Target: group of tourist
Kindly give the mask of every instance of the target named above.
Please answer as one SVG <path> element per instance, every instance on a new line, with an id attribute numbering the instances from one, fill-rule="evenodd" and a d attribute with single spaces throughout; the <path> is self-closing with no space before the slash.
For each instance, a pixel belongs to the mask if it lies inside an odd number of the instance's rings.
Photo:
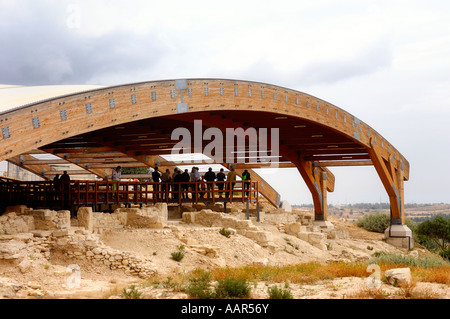
<path id="1" fill-rule="evenodd" d="M 211 199 L 214 185 L 217 185 L 219 198 L 223 198 L 224 188 L 226 189 L 226 197 L 229 197 L 230 193 L 234 188 L 237 174 L 232 167 L 226 176 L 222 167 L 217 174 L 210 167 L 206 173 L 201 175 L 198 167 L 193 166 L 190 173 L 187 168 L 183 171 L 176 167 L 172 174 L 168 168 L 162 174 L 157 166 L 152 173 L 152 179 L 154 183 L 159 183 L 154 185 L 155 198 L 160 199 L 158 194 L 161 194 L 161 199 L 166 201 L 166 194 L 172 192 L 172 199 L 178 199 L 179 191 L 181 191 L 182 199 L 188 199 L 191 192 L 191 198 L 195 198 L 195 193 L 200 198 L 205 198 L 206 192 Z M 244 188 L 247 196 L 249 195 L 250 181 L 250 174 L 246 169 L 241 176 L 244 183 Z M 119 165 L 113 172 L 113 181 L 119 181 L 121 177 L 121 168 Z"/>

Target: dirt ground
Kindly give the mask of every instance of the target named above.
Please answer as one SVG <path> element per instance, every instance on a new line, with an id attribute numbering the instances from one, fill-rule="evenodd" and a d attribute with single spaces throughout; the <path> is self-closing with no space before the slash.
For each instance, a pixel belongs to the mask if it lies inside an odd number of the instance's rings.
<path id="1" fill-rule="evenodd" d="M 158 273 L 158 281 L 164 281 L 197 268 L 210 269 L 217 267 L 236 267 L 253 264 L 274 266 L 304 263 L 313 261 L 323 263 L 336 261 L 353 262 L 365 261 L 375 252 L 379 251 L 408 254 L 406 250 L 393 247 L 382 240 L 383 235 L 365 231 L 355 225 L 332 218 L 328 220 L 338 229 L 347 230 L 349 238 L 327 240 L 328 250 L 321 250 L 298 238 L 280 231 L 279 226 L 268 222 L 253 223 L 259 228 L 272 233 L 274 246 L 263 247 L 247 237 L 235 234 L 228 238 L 220 234 L 218 228 L 210 228 L 184 223 L 180 220 L 169 220 L 165 229 L 119 229 L 99 234 L 100 240 L 109 247 L 123 251 L 131 252 L 139 256 L 150 258 Z M 188 298 L 186 294 L 168 289 L 161 285 L 150 285 L 149 282 L 126 273 L 120 269 L 113 270 L 102 264 L 96 264 L 84 259 L 72 259 L 61 253 L 52 253 L 49 260 L 44 258 L 35 260 L 32 268 L 23 274 L 10 261 L 0 260 L 0 291 L 4 298 L 62 298 L 66 299 L 117 298 L 124 288 L 134 285 L 142 287 L 143 298 L 181 299 Z M 291 284 L 290 288 L 295 298 L 328 299 L 332 298 L 341 299 L 364 290 L 367 278 L 340 278 L 335 280 L 311 285 L 299 285 Z M 434 291 L 439 298 L 450 299 L 450 290 L 448 285 L 425 283 L 418 283 L 417 288 Z M 81 279 L 79 288 L 71 288 L 69 279 L 68 267 L 75 264 L 80 270 Z M 252 298 L 267 298 L 267 283 L 259 282 L 252 287 Z M 212 257 L 198 252 L 195 247 L 199 245 L 208 245 L 214 248 L 218 255 Z M 185 256 L 180 263 L 171 259 L 171 253 L 177 250 L 180 245 L 184 246 Z M 397 288 L 382 283 L 382 288 L 393 293 Z M 173 230 L 174 226 L 182 230 L 184 235 L 180 238 Z"/>

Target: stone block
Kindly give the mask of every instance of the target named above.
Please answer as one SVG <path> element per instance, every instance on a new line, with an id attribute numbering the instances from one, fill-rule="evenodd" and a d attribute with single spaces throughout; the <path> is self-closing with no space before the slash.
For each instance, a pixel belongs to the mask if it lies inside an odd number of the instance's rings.
<path id="1" fill-rule="evenodd" d="M 17 214 L 18 216 L 23 215 L 27 213 L 27 209 L 28 209 L 26 205 L 16 205 L 14 206 L 8 206 L 5 211 L 5 215 L 6 214 L 13 212 Z"/>
<path id="2" fill-rule="evenodd" d="M 32 266 L 32 262 L 27 258 L 24 258 L 18 265 L 18 267 L 21 273 L 25 273 L 29 271 L 30 270 Z"/>
<path id="3" fill-rule="evenodd" d="M 30 212 L 30 215 L 33 216 L 34 220 L 34 225 L 35 229 L 46 230 L 56 229 L 56 224 L 53 219 L 56 215 L 56 212 L 53 212 L 47 209 L 43 210 L 34 210 Z"/>
<path id="4" fill-rule="evenodd" d="M 388 270 L 385 272 L 385 276 L 388 282 L 392 285 L 397 285 L 401 286 L 403 285 L 407 285 L 411 283 L 411 273 L 410 268 L 395 268 L 397 269 L 392 269 Z"/>
<path id="5" fill-rule="evenodd" d="M 280 206 L 281 209 L 286 212 L 292 212 L 292 208 L 290 204 L 286 200 L 282 200 L 284 201 L 281 201 Z"/>
<path id="6" fill-rule="evenodd" d="M 324 243 L 324 242 L 326 238 L 326 234 L 322 233 L 311 232 L 313 233 L 309 233 L 308 240 L 311 244 L 319 244 Z"/>
<path id="7" fill-rule="evenodd" d="M 61 237 L 68 236 L 69 234 L 68 230 L 55 230 L 57 231 L 53 231 L 52 234 L 53 237 Z"/>
<path id="8" fill-rule="evenodd" d="M 45 230 L 32 230 L 31 233 L 32 233 L 34 237 L 47 237 L 51 236 L 52 232 L 53 231 Z"/>
<path id="9" fill-rule="evenodd" d="M 168 219 L 168 207 L 167 203 L 156 203 L 155 206 L 156 209 L 159 210 L 159 214 L 163 219 L 163 221 L 167 221 Z"/>
<path id="10" fill-rule="evenodd" d="M 60 229 L 64 229 L 72 227 L 71 226 L 71 216 L 70 211 L 66 210 L 61 210 L 63 211 L 57 211 L 56 214 L 57 220 L 56 224 L 56 228 Z"/>
<path id="11" fill-rule="evenodd" d="M 300 223 L 296 222 L 292 223 L 289 223 L 285 224 L 285 230 L 286 234 L 297 236 L 298 233 L 302 231 L 305 231 L 305 227 Z"/>
<path id="12" fill-rule="evenodd" d="M 93 231 L 94 227 L 94 221 L 93 212 L 91 207 L 80 207 L 77 212 L 78 226 L 83 227 L 87 230 L 89 231 Z"/>
<path id="13" fill-rule="evenodd" d="M 309 240 L 309 236 L 310 232 L 306 232 L 308 231 L 304 232 L 301 232 L 297 234 L 297 237 L 302 240 L 308 242 Z"/>

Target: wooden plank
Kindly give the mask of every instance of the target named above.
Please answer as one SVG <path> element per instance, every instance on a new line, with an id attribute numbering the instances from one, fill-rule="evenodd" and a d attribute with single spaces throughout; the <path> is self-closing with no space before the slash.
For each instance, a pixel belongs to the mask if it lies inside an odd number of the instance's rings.
<path id="1" fill-rule="evenodd" d="M 317 164 L 321 167 L 334 167 L 353 166 L 372 166 L 373 164 L 371 160 L 367 160 L 365 161 L 336 161 L 324 162 L 320 162 Z"/>

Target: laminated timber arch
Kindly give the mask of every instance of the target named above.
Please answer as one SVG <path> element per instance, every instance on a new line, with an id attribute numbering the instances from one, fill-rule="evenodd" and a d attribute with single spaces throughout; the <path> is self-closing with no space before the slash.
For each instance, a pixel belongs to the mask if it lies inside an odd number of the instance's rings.
<path id="1" fill-rule="evenodd" d="M 409 163 L 398 150 L 367 124 L 340 108 L 313 96 L 293 90 L 268 84 L 236 80 L 214 79 L 180 79 L 138 83 L 109 87 L 97 88 L 71 94 L 59 95 L 40 101 L 14 107 L 0 106 L 0 125 L 2 132 L 0 143 L 0 161 L 8 160 L 35 171 L 44 172 L 28 155 L 37 150 L 54 154 L 98 176 L 105 177 L 108 170 L 117 165 L 124 167 L 147 166 L 173 167 L 174 163 L 163 160 L 160 155 L 168 154 L 177 141 L 171 141 L 170 134 L 176 127 L 185 127 L 194 133 L 193 120 L 201 120 L 204 128 L 216 127 L 222 130 L 226 128 L 279 128 L 279 167 L 296 167 L 305 181 L 314 201 L 316 220 L 326 221 L 326 192 L 334 190 L 334 176 L 327 167 L 369 165 L 374 166 L 390 198 L 392 224 L 404 225 L 404 204 L 403 182 L 409 180 Z M 262 163 L 242 164 L 235 158 L 230 163 L 236 163 L 236 169 L 265 167 Z"/>

